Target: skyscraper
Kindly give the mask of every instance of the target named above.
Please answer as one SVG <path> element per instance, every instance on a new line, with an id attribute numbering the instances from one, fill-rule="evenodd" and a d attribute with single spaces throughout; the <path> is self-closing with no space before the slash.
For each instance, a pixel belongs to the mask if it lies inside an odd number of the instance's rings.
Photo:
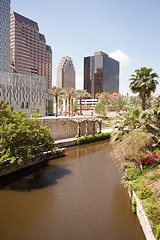
<path id="1" fill-rule="evenodd" d="M 10 0 L 0 0 L 0 71 L 7 72 L 11 71 L 10 70 Z"/>
<path id="2" fill-rule="evenodd" d="M 96 93 L 99 92 L 107 92 L 111 93 L 115 92 L 119 93 L 119 62 L 111 58 L 106 54 L 100 51 L 101 52 L 96 52 L 95 51 L 94 56 L 85 57 L 84 60 L 84 89 L 88 91 L 91 95 L 92 98 L 95 98 Z"/>
<path id="3" fill-rule="evenodd" d="M 13 12 L 11 14 L 11 28 L 10 37 L 11 57 L 11 61 L 14 66 L 20 74 L 21 73 L 31 75 L 37 75 L 41 76 L 46 77 L 46 89 L 51 88 L 52 86 L 52 51 L 50 46 L 46 45 L 46 40 L 43 34 L 39 33 L 39 28 L 37 23 L 17 13 Z"/>
<path id="4" fill-rule="evenodd" d="M 61 61 L 57 69 L 57 86 L 65 88 L 74 88 L 75 90 L 75 69 L 71 58 L 67 56 L 66 57 L 62 57 Z"/>

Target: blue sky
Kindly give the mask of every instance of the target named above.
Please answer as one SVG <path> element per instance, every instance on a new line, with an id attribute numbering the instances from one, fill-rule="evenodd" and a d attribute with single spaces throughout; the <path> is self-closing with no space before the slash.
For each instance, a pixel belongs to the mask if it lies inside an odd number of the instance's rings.
<path id="1" fill-rule="evenodd" d="M 131 93 L 129 90 L 129 81 L 130 75 L 134 73 L 135 69 L 142 67 L 152 68 L 160 77 L 160 0 L 82 0 L 78 1 L 74 0 L 44 0 L 46 1 L 38 0 L 11 0 L 11 10 L 16 12 L 37 22 L 38 23 L 40 32 L 45 35 L 47 44 L 52 47 L 53 57 L 52 55 L 53 67 L 52 84 L 56 86 L 56 70 L 60 61 L 63 56 L 68 56 L 72 58 L 76 72 L 76 89 L 83 89 L 83 72 L 84 56 L 93 56 L 95 51 L 102 51 L 108 54 L 112 57 L 120 61 L 120 91 L 122 94 Z M 155 93 L 160 94 L 160 83 Z"/>

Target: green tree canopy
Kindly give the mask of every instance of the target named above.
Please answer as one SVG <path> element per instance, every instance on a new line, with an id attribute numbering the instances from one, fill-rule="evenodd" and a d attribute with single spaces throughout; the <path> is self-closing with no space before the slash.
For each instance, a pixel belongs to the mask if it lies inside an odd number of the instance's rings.
<path id="1" fill-rule="evenodd" d="M 40 153 L 41 152 L 51 150 L 54 148 L 54 142 L 51 136 L 47 127 L 41 127 L 37 119 L 35 118 L 28 118 L 24 112 L 20 111 L 16 112 L 9 108 L 8 108 L 7 104 L 0 100 L 0 114 L 1 118 L 0 125 L 0 155 L 1 163 L 6 159 L 10 158 L 12 162 L 16 160 L 20 161 L 24 159 L 32 156 L 32 154 Z"/>
<path id="2" fill-rule="evenodd" d="M 62 88 L 54 86 L 55 87 L 51 87 L 53 88 L 47 90 L 47 93 L 54 96 L 56 101 L 56 118 L 58 115 L 58 99 L 60 95 L 61 97 L 62 93 L 63 95 Z"/>
<path id="3" fill-rule="evenodd" d="M 142 100 L 142 109 L 145 110 L 146 106 L 146 97 L 150 97 L 151 96 L 151 92 L 155 92 L 156 88 L 156 84 L 157 86 L 159 84 L 157 80 L 156 80 L 158 77 L 157 73 L 152 73 L 153 69 L 152 68 L 148 68 L 145 67 L 138 69 L 135 70 L 135 74 L 132 74 L 130 79 L 129 79 L 131 82 L 129 86 L 132 92 L 135 93 L 139 93 L 139 95 Z"/>
<path id="4" fill-rule="evenodd" d="M 104 104 L 100 102 L 99 104 L 98 102 L 94 108 L 94 111 L 99 115 L 104 117 L 106 114 L 106 109 Z"/>

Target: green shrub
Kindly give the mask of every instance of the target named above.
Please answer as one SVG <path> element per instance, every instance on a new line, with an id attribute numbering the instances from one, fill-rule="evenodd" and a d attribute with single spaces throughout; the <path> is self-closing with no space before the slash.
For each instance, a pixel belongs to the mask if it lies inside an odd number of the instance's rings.
<path id="1" fill-rule="evenodd" d="M 26 113 L 20 111 L 16 112 L 6 106 L 8 105 L 3 102 L 4 101 L 0 101 L 0 120 L 1 118 L 0 125 L 0 165 L 6 162 L 6 160 L 12 163 L 16 161 L 19 163 L 25 159 L 30 157 L 34 154 L 54 149 L 54 142 L 47 127 L 40 126 L 38 120 L 35 118 L 31 118 L 27 117 Z"/>
<path id="2" fill-rule="evenodd" d="M 151 220 L 154 225 L 160 224 L 160 211 L 159 207 L 155 206 L 153 206 L 153 203 L 150 207 L 149 205 L 147 212 L 149 220 Z"/>
<path id="3" fill-rule="evenodd" d="M 142 171 L 136 168 L 128 168 L 130 169 L 126 169 L 124 175 L 123 176 L 123 180 L 128 181 L 132 181 L 137 179 L 142 173 Z"/>
<path id="4" fill-rule="evenodd" d="M 152 193 L 148 185 L 143 185 L 142 189 L 139 191 L 139 198 L 141 199 L 145 199 L 151 197 Z"/>
<path id="5" fill-rule="evenodd" d="M 97 134 L 88 136 L 82 137 L 77 138 L 77 145 L 80 145 L 89 143 L 98 141 L 108 139 L 112 136 L 111 135 L 110 133 L 100 133 L 102 134 Z"/>
<path id="6" fill-rule="evenodd" d="M 36 113 L 32 113 L 31 116 L 31 118 L 38 118 L 42 117 L 42 114 Z"/>
<path id="7" fill-rule="evenodd" d="M 160 240 L 160 223 L 156 228 L 156 240 Z"/>
<path id="8" fill-rule="evenodd" d="M 136 213 L 137 203 L 136 204 L 136 199 L 134 197 L 132 200 L 132 210 L 135 214 Z"/>

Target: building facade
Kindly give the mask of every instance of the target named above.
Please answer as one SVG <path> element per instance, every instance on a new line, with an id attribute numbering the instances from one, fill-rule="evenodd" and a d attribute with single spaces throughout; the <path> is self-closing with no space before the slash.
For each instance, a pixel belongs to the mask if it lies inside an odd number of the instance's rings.
<path id="1" fill-rule="evenodd" d="M 10 35 L 11 60 L 11 63 L 19 73 L 30 75 L 37 75 L 42 76 L 46 78 L 46 89 L 51 88 L 52 86 L 52 50 L 50 46 L 46 45 L 46 40 L 44 35 L 39 32 L 39 28 L 37 23 L 15 12 L 11 12 Z"/>
<path id="2" fill-rule="evenodd" d="M 31 115 L 31 114 L 36 112 L 42 114 L 42 116 L 45 116 L 46 110 L 46 78 L 41 76 L 31 75 L 25 75 L 17 73 L 14 73 L 0 72 L 0 100 L 2 100 L 6 102 L 8 102 L 10 107 L 13 106 L 13 110 L 17 111 L 20 110 L 27 113 L 27 115 Z"/>
<path id="3" fill-rule="evenodd" d="M 90 93 L 92 98 L 95 98 L 97 92 L 107 92 L 111 93 L 115 92 L 119 93 L 119 62 L 111 58 L 106 54 L 100 51 L 101 52 L 96 52 L 95 51 L 94 56 L 85 57 L 84 60 L 84 89 L 88 92 Z"/>
<path id="4" fill-rule="evenodd" d="M 74 88 L 75 90 L 75 69 L 71 58 L 67 56 L 66 57 L 62 57 L 61 61 L 57 69 L 57 85 L 58 87 L 69 88 Z"/>
<path id="5" fill-rule="evenodd" d="M 5 72 L 9 72 L 10 70 L 10 0 L 0 0 L 0 71 Z"/>

